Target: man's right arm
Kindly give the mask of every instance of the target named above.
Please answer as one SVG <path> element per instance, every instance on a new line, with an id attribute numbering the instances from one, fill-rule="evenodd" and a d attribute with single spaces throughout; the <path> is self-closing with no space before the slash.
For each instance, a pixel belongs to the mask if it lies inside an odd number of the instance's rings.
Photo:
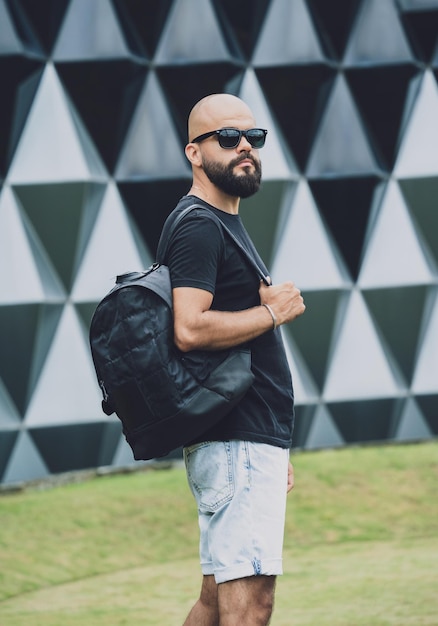
<path id="1" fill-rule="evenodd" d="M 181 351 L 185 352 L 196 349 L 216 350 L 230 348 L 254 339 L 273 328 L 273 318 L 268 308 L 263 305 L 268 304 L 276 318 L 277 326 L 291 321 L 303 313 L 305 306 L 299 289 L 289 282 L 269 287 L 261 283 L 259 291 L 261 305 L 244 310 L 232 312 L 210 310 L 213 298 L 211 293 L 202 289 L 186 287 L 173 288 L 174 328 L 176 345 Z"/>

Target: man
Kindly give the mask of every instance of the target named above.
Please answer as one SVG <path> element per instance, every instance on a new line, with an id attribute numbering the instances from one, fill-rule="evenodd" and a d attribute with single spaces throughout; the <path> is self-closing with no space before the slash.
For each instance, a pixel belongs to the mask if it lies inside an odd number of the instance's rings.
<path id="1" fill-rule="evenodd" d="M 200 532 L 200 553 L 203 579 L 200 597 L 187 618 L 184 626 L 262 626 L 269 623 L 272 611 L 276 576 L 282 573 L 282 549 L 287 491 L 293 488 L 293 469 L 289 461 L 293 423 L 293 398 L 292 383 L 278 326 L 293 320 L 305 311 L 302 295 L 292 282 L 268 287 L 262 283 L 237 247 L 205 210 L 195 209 L 181 221 L 169 247 L 167 262 L 169 266 L 173 291 L 175 343 L 188 360 L 195 359 L 198 350 L 218 351 L 242 344 L 250 345 L 255 382 L 237 407 L 218 424 L 184 449 L 188 480 L 198 505 Z M 265 269 L 238 215 L 240 199 L 254 194 L 260 186 L 261 174 L 259 150 L 264 144 L 266 131 L 257 128 L 251 109 L 237 97 L 226 94 L 215 94 L 202 99 L 191 111 L 188 124 L 189 143 L 184 151 L 192 166 L 193 183 L 188 195 L 181 199 L 172 216 L 191 204 L 202 204 L 226 224 L 257 261 Z"/>

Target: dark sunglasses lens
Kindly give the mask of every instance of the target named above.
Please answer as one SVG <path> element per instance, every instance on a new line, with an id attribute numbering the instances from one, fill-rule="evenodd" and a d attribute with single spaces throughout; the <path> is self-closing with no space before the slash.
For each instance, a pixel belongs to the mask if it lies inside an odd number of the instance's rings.
<path id="1" fill-rule="evenodd" d="M 258 129 L 254 129 L 247 132 L 247 139 L 251 146 L 257 149 L 263 147 L 265 143 L 265 134 L 263 130 Z"/>
<path id="2" fill-rule="evenodd" d="M 222 148 L 233 148 L 237 146 L 239 142 L 240 138 L 240 134 L 238 130 L 232 129 L 224 129 L 220 131 L 218 136 L 219 140 L 219 143 Z"/>

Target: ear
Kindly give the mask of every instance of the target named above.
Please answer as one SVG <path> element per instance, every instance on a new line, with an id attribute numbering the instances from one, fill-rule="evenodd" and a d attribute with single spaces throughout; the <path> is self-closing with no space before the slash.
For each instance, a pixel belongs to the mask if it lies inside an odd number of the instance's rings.
<path id="1" fill-rule="evenodd" d="M 185 153 L 187 158 L 193 166 L 201 166 L 202 161 L 199 148 L 197 144 L 193 143 L 188 143 L 185 148 Z"/>

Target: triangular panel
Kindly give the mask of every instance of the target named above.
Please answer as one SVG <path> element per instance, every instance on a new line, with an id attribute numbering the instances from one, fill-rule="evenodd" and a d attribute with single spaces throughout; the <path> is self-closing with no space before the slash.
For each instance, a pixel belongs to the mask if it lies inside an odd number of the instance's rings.
<path id="1" fill-rule="evenodd" d="M 345 65 L 355 65 L 385 63 L 398 63 L 412 60 L 412 54 L 403 29 L 399 19 L 399 15 L 393 2 L 378 0 L 367 0 L 361 4 L 361 10 L 356 21 L 344 59 Z"/>
<path id="2" fill-rule="evenodd" d="M 19 431 L 17 430 L 0 430 L 0 481 L 2 481 L 3 473 L 6 467 L 11 454 L 13 450 L 14 445 L 17 439 Z"/>
<path id="3" fill-rule="evenodd" d="M 319 393 L 316 385 L 301 354 L 300 353 L 290 333 L 286 333 L 284 327 L 282 327 L 282 335 L 288 364 L 292 375 L 294 394 L 294 407 L 310 403 L 314 404 L 318 401 Z"/>
<path id="4" fill-rule="evenodd" d="M 386 440 L 392 437 L 394 416 L 397 411 L 399 399 L 384 399 L 344 402 L 329 404 L 328 408 L 338 429 L 346 443 L 369 442 L 374 442 Z"/>
<path id="5" fill-rule="evenodd" d="M 215 7 L 219 20 L 223 24 L 224 34 L 229 40 L 231 32 L 237 41 L 240 49 L 247 59 L 251 56 L 266 15 L 266 12 L 271 0 L 240 0 L 237 4 L 235 0 L 213 0 L 213 6 Z"/>
<path id="6" fill-rule="evenodd" d="M 91 422 L 106 419 L 100 407 L 101 400 L 89 349 L 88 343 L 84 336 L 74 309 L 71 304 L 67 304 L 65 308 L 51 347 L 25 417 L 26 426 L 45 425 L 43 426 L 71 423 Z"/>
<path id="7" fill-rule="evenodd" d="M 9 179 L 12 184 L 51 182 L 78 180 L 87 180 L 94 176 L 101 177 L 105 174 L 96 152 L 81 123 L 67 99 L 52 66 L 47 65 L 18 146 L 9 173 Z"/>
<path id="8" fill-rule="evenodd" d="M 9 56 L 23 53 L 23 46 L 14 26 L 14 24 L 5 0 L 0 0 L 0 55 L 9 55 Z"/>
<path id="9" fill-rule="evenodd" d="M 315 22 L 319 29 L 323 40 L 328 47 L 331 54 L 339 59 L 343 56 L 345 47 L 359 6 L 362 0 L 336 0 L 336 10 L 333 10 L 333 4 L 324 0 L 307 0 L 307 3 L 314 17 Z"/>
<path id="10" fill-rule="evenodd" d="M 433 435 L 419 408 L 415 400 L 409 397 L 406 402 L 396 431 L 395 438 L 398 441 L 412 441 L 428 439 Z"/>
<path id="11" fill-rule="evenodd" d="M 66 289 L 70 289 L 94 225 L 105 188 L 104 184 L 92 183 L 61 183 L 49 185 L 34 185 L 16 186 L 15 191 L 27 215 L 39 237 Z"/>
<path id="12" fill-rule="evenodd" d="M 352 175 L 368 175 L 379 170 L 365 133 L 363 125 L 353 101 L 345 79 L 340 75 L 337 80 L 328 103 L 316 137 L 306 170 L 309 177 L 319 177 L 342 174 L 342 176 Z"/>
<path id="13" fill-rule="evenodd" d="M 402 10 L 406 8 L 407 10 L 400 15 L 413 50 L 421 61 L 426 63 L 430 63 L 434 51 L 438 40 L 438 12 L 435 0 L 426 0 L 422 2 L 418 0 L 413 0 L 410 2 L 406 0 L 400 2 Z M 412 5 L 405 8 L 406 4 Z"/>
<path id="14" fill-rule="evenodd" d="M 301 169 L 304 169 L 313 140 L 331 90 L 335 75 L 335 71 L 327 65 L 320 64 L 306 66 L 283 66 L 272 68 L 257 68 L 256 73 L 266 98 L 274 114 L 296 160 Z"/>
<path id="15" fill-rule="evenodd" d="M 120 24 L 124 31 L 127 41 L 131 43 L 131 47 L 138 51 L 144 50 L 150 57 L 154 54 L 171 6 L 174 0 L 147 0 L 147 10 L 144 2 L 136 0 L 113 0 L 114 6 L 120 17 Z"/>
<path id="16" fill-rule="evenodd" d="M 412 89 L 414 77 L 419 76 L 419 68 L 412 64 L 402 64 L 390 66 L 370 66 L 346 69 L 347 80 L 358 108 L 364 120 L 366 127 L 380 166 L 387 170 L 391 170 L 394 164 L 400 140 L 400 135 L 412 98 L 408 98 Z"/>
<path id="17" fill-rule="evenodd" d="M 197 0 L 175 0 L 174 5 L 160 40 L 154 60 L 159 65 L 172 65 L 191 62 L 205 63 L 229 60 L 231 56 L 221 32 L 213 9 L 209 0 L 205 0 L 201 3 Z M 208 28 L 199 28 L 199 24 L 209 24 Z"/>
<path id="18" fill-rule="evenodd" d="M 427 295 L 427 288 L 423 286 L 404 286 L 391 289 L 380 289 L 365 291 L 363 295 L 377 325 L 403 373 L 407 382 L 411 381 L 417 350 L 417 346 Z M 402 310 L 403 315 L 399 314 Z"/>
<path id="19" fill-rule="evenodd" d="M 16 483 L 45 478 L 49 475 L 49 471 L 35 445 L 27 432 L 21 432 L 18 437 L 11 455 L 3 477 L 3 482 L 7 484 L 10 483 Z"/>
<path id="20" fill-rule="evenodd" d="M 305 448 L 309 449 L 328 448 L 343 446 L 345 442 L 331 416 L 327 407 L 323 405 L 318 406 L 310 429 L 305 444 Z"/>
<path id="21" fill-rule="evenodd" d="M 77 273 L 77 277 L 72 290 L 72 298 L 75 302 L 82 301 L 97 301 L 101 298 L 112 288 L 116 275 L 129 271 L 140 271 L 149 265 L 144 264 L 147 259 L 142 259 L 119 194 L 115 185 L 111 183 L 108 187 L 92 234 L 83 257 L 83 262 Z"/>
<path id="22" fill-rule="evenodd" d="M 425 70 L 420 90 L 400 148 L 394 171 L 397 178 L 413 178 L 417 176 L 438 176 L 438 86 L 430 70 Z"/>
<path id="23" fill-rule="evenodd" d="M 370 217 L 373 213 L 374 206 L 380 202 L 380 188 L 381 180 L 376 177 L 350 177 L 348 178 L 330 178 L 310 181 L 310 187 L 324 221 L 328 227 L 338 247 L 353 278 L 356 279 L 359 270 Z"/>
<path id="24" fill-rule="evenodd" d="M 292 280 L 303 290 L 316 289 L 338 289 L 346 286 L 348 275 L 337 250 L 322 222 L 306 182 L 300 181 L 287 221 L 282 225 L 276 251 L 272 274 L 276 282 L 282 282 Z"/>
<path id="25" fill-rule="evenodd" d="M 119 442 L 114 455 L 112 463 L 112 467 L 128 467 L 134 465 L 140 467 L 148 463 L 149 462 L 141 461 L 139 462 L 134 460 L 132 451 L 125 439 L 124 436 L 120 436 Z"/>
<path id="26" fill-rule="evenodd" d="M 150 73 L 137 104 L 115 172 L 117 180 L 158 179 L 190 175 L 190 170 L 176 132 L 165 100 L 155 74 Z M 161 147 L 157 155 L 157 146 Z"/>
<path id="27" fill-rule="evenodd" d="M 21 418 L 9 394 L 0 376 L 0 430 L 17 429 L 21 423 Z"/>
<path id="28" fill-rule="evenodd" d="M 340 328 L 326 379 L 323 396 L 326 401 L 359 399 L 397 396 L 399 392 L 399 387 L 393 373 L 361 295 L 359 292 L 352 292 L 347 312 Z"/>
<path id="29" fill-rule="evenodd" d="M 428 426 L 435 437 L 438 436 L 438 393 L 431 395 L 420 395 L 416 398 L 422 412 L 424 416 Z"/>
<path id="30" fill-rule="evenodd" d="M 423 252 L 421 244 L 416 235 L 415 227 L 411 219 L 396 182 L 390 181 L 387 187 L 380 210 L 367 244 L 366 251 L 358 281 L 361 288 L 418 284 L 427 284 L 433 282 L 433 276 Z"/>
<path id="31" fill-rule="evenodd" d="M 19 0 L 20 8 L 26 16 L 39 41 L 46 52 L 50 53 L 52 48 L 67 7 L 70 0 L 39 0 L 36 4 L 34 0 Z"/>
<path id="32" fill-rule="evenodd" d="M 320 42 L 306 4 L 303 0 L 296 0 L 292 2 L 288 0 L 272 0 L 260 35 L 254 53 L 252 62 L 255 67 L 264 66 L 323 62 L 325 58 Z"/>
<path id="33" fill-rule="evenodd" d="M 110 0 L 75 0 L 70 4 L 54 49 L 53 56 L 55 62 L 62 61 L 73 61 L 89 59 L 124 58 L 131 56 L 112 4 Z"/>

